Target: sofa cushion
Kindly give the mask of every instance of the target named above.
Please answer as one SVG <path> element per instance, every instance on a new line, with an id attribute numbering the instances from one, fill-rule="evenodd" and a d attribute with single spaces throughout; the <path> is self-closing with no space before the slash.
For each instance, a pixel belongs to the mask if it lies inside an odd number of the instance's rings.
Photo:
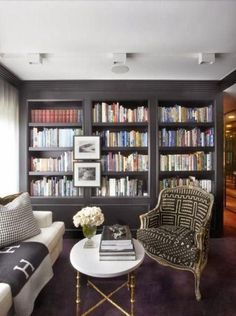
<path id="1" fill-rule="evenodd" d="M 0 239 L 0 248 L 26 239 L 36 235 L 41 232 L 33 215 L 33 213 L 30 199 L 29 195 L 26 191 L 12 201 L 4 206 L 0 204 L 0 232 L 1 230 Z"/>
<path id="2" fill-rule="evenodd" d="M 184 227 L 168 225 L 162 225 L 157 228 L 139 229 L 137 232 L 137 236 L 138 240 L 142 243 L 147 253 L 153 256 L 156 256 L 164 259 L 170 263 L 183 265 L 187 267 L 193 267 L 199 255 L 199 251 L 194 243 L 194 231 Z"/>
<path id="3" fill-rule="evenodd" d="M 5 205 L 13 201 L 14 199 L 22 194 L 22 192 L 18 193 L 10 195 L 0 198 L 0 205 Z"/>
<path id="4" fill-rule="evenodd" d="M 31 241 L 40 242 L 47 246 L 50 254 L 57 245 L 59 241 L 62 237 L 65 231 L 65 226 L 63 222 L 56 221 L 58 222 L 53 222 L 49 227 L 41 228 L 41 233 L 39 234 L 38 235 L 26 240 L 26 242 Z"/>

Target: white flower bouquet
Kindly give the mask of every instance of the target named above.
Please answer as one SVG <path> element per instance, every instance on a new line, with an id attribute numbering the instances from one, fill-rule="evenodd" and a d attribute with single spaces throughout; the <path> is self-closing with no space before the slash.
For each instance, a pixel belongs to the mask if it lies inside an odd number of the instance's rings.
<path id="1" fill-rule="evenodd" d="M 73 222 L 75 227 L 84 226 L 84 225 L 97 226 L 101 225 L 104 221 L 104 215 L 99 207 L 93 206 L 91 207 L 86 207 L 77 212 L 73 217 Z"/>

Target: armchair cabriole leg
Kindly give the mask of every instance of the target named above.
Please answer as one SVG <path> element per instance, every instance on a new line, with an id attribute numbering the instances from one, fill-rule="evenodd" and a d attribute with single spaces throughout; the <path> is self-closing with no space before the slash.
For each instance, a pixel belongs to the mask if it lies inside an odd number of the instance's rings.
<path id="1" fill-rule="evenodd" d="M 194 273 L 195 279 L 195 292 L 196 300 L 199 301 L 201 300 L 200 285 L 200 281 L 201 273 L 198 271 Z"/>

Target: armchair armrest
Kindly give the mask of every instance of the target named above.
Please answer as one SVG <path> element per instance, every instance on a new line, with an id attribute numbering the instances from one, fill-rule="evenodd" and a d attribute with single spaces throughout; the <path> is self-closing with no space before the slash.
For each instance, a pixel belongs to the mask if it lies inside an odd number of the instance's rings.
<path id="1" fill-rule="evenodd" d="M 159 225 L 159 221 L 160 217 L 159 212 L 159 208 L 155 208 L 151 210 L 144 214 L 140 215 L 140 223 L 141 221 L 140 229 L 155 227 L 158 227 Z"/>
<path id="2" fill-rule="evenodd" d="M 201 250 L 201 251 L 205 249 L 203 248 L 206 248 L 206 244 L 205 240 L 209 238 L 210 226 L 210 219 L 208 219 L 195 233 L 195 241 L 197 248 Z"/>
<path id="3" fill-rule="evenodd" d="M 200 251 L 200 254 L 198 262 L 198 266 L 200 267 L 205 263 L 206 263 L 208 251 L 209 249 L 209 238 L 210 224 L 210 220 L 209 220 L 206 225 L 199 228 L 198 231 L 195 232 L 195 243 L 197 247 Z"/>
<path id="4" fill-rule="evenodd" d="M 207 233 L 207 229 L 205 227 L 201 227 L 197 232 L 196 230 L 195 236 L 195 240 L 197 248 L 201 250 L 201 252 L 204 248 L 204 239 Z"/>
<path id="5" fill-rule="evenodd" d="M 49 227 L 52 223 L 52 212 L 50 211 L 33 211 L 33 213 L 38 225 L 40 228 L 44 228 Z"/>

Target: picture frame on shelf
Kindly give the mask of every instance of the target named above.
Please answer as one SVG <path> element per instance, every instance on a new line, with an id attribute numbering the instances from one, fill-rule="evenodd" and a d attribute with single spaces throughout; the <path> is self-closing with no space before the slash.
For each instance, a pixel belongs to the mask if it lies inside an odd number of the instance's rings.
<path id="1" fill-rule="evenodd" d="M 73 173 L 74 185 L 76 187 L 100 187 L 101 185 L 101 166 L 100 162 L 74 162 L 74 169 Z"/>
<path id="2" fill-rule="evenodd" d="M 100 136 L 74 136 L 73 149 L 74 159 L 77 160 L 87 160 L 100 159 Z"/>

